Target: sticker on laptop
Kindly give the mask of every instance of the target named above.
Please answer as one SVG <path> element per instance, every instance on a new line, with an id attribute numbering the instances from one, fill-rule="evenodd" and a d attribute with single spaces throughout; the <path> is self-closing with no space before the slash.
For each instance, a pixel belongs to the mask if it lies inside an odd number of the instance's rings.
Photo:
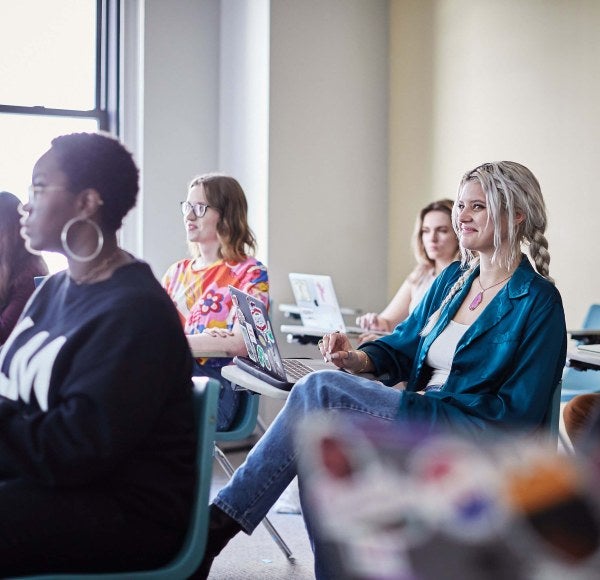
<path id="1" fill-rule="evenodd" d="M 261 310 L 256 303 L 252 298 L 248 297 L 247 299 L 250 310 L 251 315 L 254 321 L 256 327 L 258 331 L 263 333 L 267 331 L 268 326 L 264 316 Z"/>

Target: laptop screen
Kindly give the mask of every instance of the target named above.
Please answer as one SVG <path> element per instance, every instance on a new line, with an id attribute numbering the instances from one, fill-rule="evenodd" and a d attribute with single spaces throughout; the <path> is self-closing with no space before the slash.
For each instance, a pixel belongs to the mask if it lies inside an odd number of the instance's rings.
<path id="1" fill-rule="evenodd" d="M 283 382 L 287 381 L 282 359 L 276 343 L 272 327 L 265 304 L 259 299 L 229 285 L 233 303 L 236 308 L 238 319 L 248 353 L 248 357 L 260 368 L 267 373 Z"/>
<path id="2" fill-rule="evenodd" d="M 289 277 L 296 302 L 300 310 L 301 321 L 304 326 L 321 330 L 325 333 L 339 330 L 345 333 L 346 329 L 333 286 L 332 278 L 327 275 L 321 275 L 290 273 Z"/>

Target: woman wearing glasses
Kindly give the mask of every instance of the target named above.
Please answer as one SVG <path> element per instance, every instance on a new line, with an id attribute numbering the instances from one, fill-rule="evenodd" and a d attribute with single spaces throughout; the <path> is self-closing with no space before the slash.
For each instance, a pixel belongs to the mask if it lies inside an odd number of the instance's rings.
<path id="1" fill-rule="evenodd" d="M 27 249 L 24 238 L 20 235 L 21 204 L 18 198 L 9 192 L 3 191 L 0 195 L 0 346 L 5 342 L 17 321 L 27 301 L 34 290 L 34 276 L 45 276 L 48 272 L 46 265 L 41 256 L 33 254 Z"/>
<path id="2" fill-rule="evenodd" d="M 221 368 L 230 363 L 233 356 L 248 354 L 239 327 L 234 324 L 234 308 L 228 286 L 233 286 L 254 295 L 268 305 L 268 277 L 266 267 L 252 256 L 256 249 L 256 240 L 247 222 L 247 200 L 240 185 L 233 177 L 212 173 L 193 178 L 188 190 L 187 200 L 180 203 L 191 257 L 178 261 L 169 268 L 163 278 L 163 285 L 173 300 L 179 313 L 192 353 L 218 353 L 222 356 L 200 357 L 195 360 L 194 375 L 214 377 L 221 382 L 217 429 L 224 430 L 228 428 L 237 410 L 239 395 L 221 375 Z"/>

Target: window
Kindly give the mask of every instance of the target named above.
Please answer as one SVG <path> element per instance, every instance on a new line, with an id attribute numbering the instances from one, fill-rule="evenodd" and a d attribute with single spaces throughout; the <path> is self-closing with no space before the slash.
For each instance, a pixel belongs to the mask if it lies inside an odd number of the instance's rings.
<path id="1" fill-rule="evenodd" d="M 57 135 L 71 132 L 105 130 L 116 134 L 118 125 L 119 0 L 18 0 L 0 0 L 0 133 L 3 143 L 3 154 L 0 158 L 0 190 L 7 190 L 25 200 L 33 166 L 38 157 L 49 148 L 50 140 Z M 45 257 L 52 272 L 67 266 L 61 255 L 49 254 Z"/>

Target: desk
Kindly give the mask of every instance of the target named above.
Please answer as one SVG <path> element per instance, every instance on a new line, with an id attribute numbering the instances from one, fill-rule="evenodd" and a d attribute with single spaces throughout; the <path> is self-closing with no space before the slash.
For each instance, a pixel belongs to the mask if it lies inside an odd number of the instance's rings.
<path id="1" fill-rule="evenodd" d="M 287 399 L 289 392 L 277 388 L 246 372 L 233 364 L 225 366 L 221 369 L 221 373 L 224 378 L 228 380 L 234 385 L 253 392 L 273 398 L 283 400 Z"/>
<path id="2" fill-rule="evenodd" d="M 578 330 L 568 330 L 567 333 L 570 334 L 571 338 L 583 344 L 593 344 L 600 343 L 600 329 L 580 329 Z"/>
<path id="3" fill-rule="evenodd" d="M 303 335 L 321 338 L 327 333 L 330 331 L 325 331 L 321 329 L 314 328 L 302 325 L 280 325 L 280 331 L 285 334 Z M 353 327 L 351 327 L 346 329 L 345 334 L 350 338 L 358 337 L 361 334 L 365 332 L 371 332 L 383 336 L 390 333 L 377 331 L 367 331 Z"/>
<path id="4" fill-rule="evenodd" d="M 300 344 L 318 344 L 318 342 L 327 331 L 320 329 L 304 326 L 300 324 L 281 325 L 280 331 L 286 335 L 288 343 L 296 342 Z M 301 308 L 296 305 L 288 304 L 279 304 L 279 310 L 284 313 L 284 317 L 299 320 L 301 319 Z M 341 307 L 339 309 L 342 316 L 350 316 L 355 317 L 362 312 L 357 309 Z M 346 335 L 357 337 L 363 332 L 362 329 L 350 327 L 346 326 Z"/>
<path id="5" fill-rule="evenodd" d="M 567 366 L 580 370 L 600 370 L 600 355 L 591 352 L 587 352 L 580 350 L 570 350 L 567 354 Z"/>
<path id="6" fill-rule="evenodd" d="M 284 325 L 286 324 L 280 326 L 281 333 L 286 335 L 287 341 L 288 343 L 297 342 L 301 344 L 317 344 L 323 337 L 326 331 L 302 325 Z M 352 340 L 357 339 L 361 333 L 352 330 L 348 330 L 344 333 Z"/>
<path id="7" fill-rule="evenodd" d="M 301 309 L 297 305 L 287 304 L 279 304 L 279 310 L 283 313 L 285 317 L 300 319 L 300 315 Z M 363 310 L 344 307 L 339 307 L 340 311 L 342 315 L 352 316 L 356 316 L 360 314 Z"/>
<path id="8" fill-rule="evenodd" d="M 280 328 L 281 333 L 286 335 L 287 343 L 297 342 L 301 344 L 317 344 L 326 332 L 322 330 L 300 325 L 288 325 L 282 324 Z M 356 341 L 361 334 L 367 332 L 381 336 L 385 336 L 391 333 L 374 330 L 365 331 L 356 327 L 347 327 L 344 333 L 352 341 Z"/>

